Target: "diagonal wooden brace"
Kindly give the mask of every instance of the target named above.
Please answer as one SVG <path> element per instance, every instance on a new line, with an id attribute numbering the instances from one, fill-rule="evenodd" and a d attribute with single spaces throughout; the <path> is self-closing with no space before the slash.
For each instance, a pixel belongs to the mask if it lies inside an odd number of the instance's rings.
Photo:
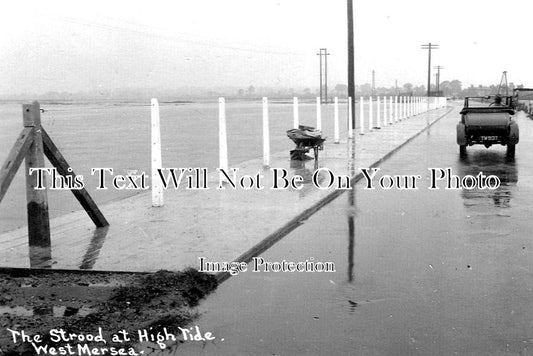
<path id="1" fill-rule="evenodd" d="M 76 175 L 71 168 L 69 171 L 70 166 L 50 137 L 47 133 L 44 128 L 41 127 L 42 133 L 42 137 L 44 148 L 44 153 L 55 168 L 57 169 L 58 173 L 65 177 L 71 176 L 73 180 Z M 83 188 L 78 190 L 74 189 L 71 190 L 91 219 L 97 227 L 109 226 L 108 222 L 94 201 L 86 190 Z"/>
<path id="2" fill-rule="evenodd" d="M 11 150 L 6 160 L 0 169 L 0 202 L 1 202 L 7 191 L 17 171 L 26 155 L 27 154 L 33 140 L 33 127 L 28 127 L 23 129 L 17 140 Z"/>

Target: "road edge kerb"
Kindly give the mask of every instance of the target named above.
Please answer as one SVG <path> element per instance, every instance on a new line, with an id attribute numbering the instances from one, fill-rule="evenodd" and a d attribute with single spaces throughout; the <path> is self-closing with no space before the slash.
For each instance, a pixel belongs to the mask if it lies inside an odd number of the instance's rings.
<path id="1" fill-rule="evenodd" d="M 260 253 L 265 251 L 287 235 L 315 213 L 345 192 L 345 190 L 335 190 L 318 201 L 313 205 L 297 215 L 287 223 L 274 232 L 268 235 L 262 240 L 251 248 L 237 257 L 232 261 L 245 262 L 249 262 Z M 373 168 L 389 158 L 400 149 L 424 132 L 441 119 L 453 111 L 454 107 L 448 107 L 447 111 L 435 119 L 418 132 L 407 139 L 402 143 L 371 164 L 369 168 Z M 228 272 L 220 272 L 214 275 L 220 284 L 232 276 Z M 362 173 L 358 173 L 349 179 L 352 186 L 356 183 L 363 177 Z"/>

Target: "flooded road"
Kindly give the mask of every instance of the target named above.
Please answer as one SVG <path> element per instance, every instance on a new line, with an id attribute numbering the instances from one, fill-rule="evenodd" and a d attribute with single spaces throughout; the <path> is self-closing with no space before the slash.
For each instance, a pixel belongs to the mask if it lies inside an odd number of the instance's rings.
<path id="1" fill-rule="evenodd" d="M 455 125 L 459 117 L 456 112 L 438 122 L 384 162 L 376 175 L 420 175 L 416 189 L 365 189 L 361 180 L 355 190 L 343 194 L 261 255 L 265 261 L 318 262 L 334 262 L 336 272 L 252 272 L 251 268 L 227 280 L 198 308 L 202 316 L 194 323 L 204 331 L 212 332 L 217 340 L 204 343 L 185 342 L 179 345 L 176 354 L 197 355 L 432 355 L 468 354 L 521 355 L 533 354 L 533 244 L 531 240 L 533 188 L 533 122 L 523 116 L 519 117 L 521 136 L 514 159 L 507 158 L 504 147 L 469 147 L 467 157 L 461 158 L 455 140 Z M 444 180 L 438 182 L 439 189 L 430 190 L 430 168 L 451 168 L 452 173 L 460 176 L 477 174 L 496 175 L 502 185 L 494 190 L 446 190 Z"/>
<path id="2" fill-rule="evenodd" d="M 150 103 L 95 102 L 51 103 L 42 102 L 42 123 L 75 172 L 85 177 L 86 187 L 95 201 L 100 204 L 134 195 L 136 191 L 115 189 L 97 190 L 97 175 L 91 175 L 91 167 L 108 167 L 114 169 L 115 174 L 125 174 L 129 171 L 150 172 Z M 213 170 L 218 164 L 218 104 L 216 100 L 186 104 L 160 104 L 163 167 L 205 167 Z M 228 100 L 226 108 L 229 165 L 237 165 L 245 161 L 262 157 L 262 109 L 260 100 L 249 102 Z M 26 225 L 26 214 L 25 185 L 23 170 L 19 170 L 0 206 L 0 232 L 8 231 Z M 293 126 L 293 107 L 291 101 L 281 102 L 271 102 L 269 107 L 271 143 L 273 152 L 283 151 L 288 152 L 295 145 L 287 138 L 286 131 Z M 2 165 L 22 128 L 22 113 L 20 103 L 0 103 L 0 161 Z M 49 193 L 50 214 L 52 218 L 82 209 L 70 191 L 56 191 Z M 300 124 L 316 126 L 316 104 L 312 102 L 300 102 L 299 109 Z M 323 133 L 333 138 L 334 105 L 322 105 Z M 343 120 L 340 126 L 340 134 L 346 137 L 346 104 L 342 102 L 339 106 L 339 117 Z"/>

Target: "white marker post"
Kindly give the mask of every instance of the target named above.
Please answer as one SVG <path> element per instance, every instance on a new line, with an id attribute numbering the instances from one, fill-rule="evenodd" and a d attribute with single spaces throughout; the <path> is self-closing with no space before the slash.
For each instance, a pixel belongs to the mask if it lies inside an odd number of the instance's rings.
<path id="1" fill-rule="evenodd" d="M 297 97 L 293 97 L 293 127 L 294 129 L 298 129 L 299 125 L 299 112 L 298 103 L 298 99 Z"/>
<path id="2" fill-rule="evenodd" d="M 360 108 L 360 135 L 364 135 L 364 99 L 361 95 L 360 100 L 359 106 Z"/>
<path id="3" fill-rule="evenodd" d="M 263 167 L 270 167 L 270 151 L 269 128 L 268 105 L 268 99 L 265 97 L 262 98 L 263 112 Z"/>
<path id="4" fill-rule="evenodd" d="M 352 104 L 352 98 L 350 97 L 348 97 L 348 138 L 353 138 L 353 124 L 352 119 L 353 121 Z"/>
<path id="5" fill-rule="evenodd" d="M 321 130 L 321 124 L 322 120 L 321 115 L 321 98 L 317 97 L 316 100 L 316 111 L 317 119 L 316 128 L 317 130 Z"/>
<path id="6" fill-rule="evenodd" d="M 395 104 L 394 102 L 395 109 L 394 122 L 398 122 L 399 120 L 399 109 L 398 104 L 399 106 L 398 100 L 398 96 L 395 96 L 394 98 Z"/>
<path id="7" fill-rule="evenodd" d="M 334 97 L 334 143 L 338 144 L 339 142 L 339 117 L 338 102 L 338 98 L 336 97 Z"/>
<path id="8" fill-rule="evenodd" d="M 380 129 L 381 127 L 380 120 L 381 122 L 381 111 L 380 96 L 377 96 L 377 102 L 376 100 L 377 105 L 376 108 L 377 112 L 376 119 L 376 128 Z"/>
<path id="9" fill-rule="evenodd" d="M 219 167 L 221 170 L 228 171 L 228 157 L 227 140 L 226 123 L 225 102 L 225 98 L 219 98 Z M 221 177 L 223 176 L 221 172 Z"/>
<path id="10" fill-rule="evenodd" d="M 393 96 L 390 97 L 389 106 L 389 124 L 392 125 L 394 121 L 393 110 Z"/>
<path id="11" fill-rule="evenodd" d="M 400 95 L 398 98 L 398 121 L 402 121 L 402 98 Z"/>
<path id="12" fill-rule="evenodd" d="M 154 98 L 151 101 L 151 137 L 152 145 L 151 150 L 152 196 L 152 207 L 160 207 L 164 205 L 163 196 L 163 188 L 161 180 L 158 173 L 158 169 L 162 169 L 161 147 L 160 124 L 160 117 L 158 100 Z"/>
<path id="13" fill-rule="evenodd" d="M 387 109 L 387 96 L 384 96 L 383 101 L 383 125 L 386 126 L 388 125 L 388 121 L 387 114 L 388 114 Z"/>
<path id="14" fill-rule="evenodd" d="M 369 106 L 368 104 L 369 110 L 369 114 L 368 127 L 369 131 L 372 131 L 374 127 L 373 124 L 373 99 L 371 95 L 369 98 Z"/>
<path id="15" fill-rule="evenodd" d="M 405 98 L 403 95 L 400 99 L 401 105 L 401 114 L 400 119 L 403 120 L 405 119 Z"/>

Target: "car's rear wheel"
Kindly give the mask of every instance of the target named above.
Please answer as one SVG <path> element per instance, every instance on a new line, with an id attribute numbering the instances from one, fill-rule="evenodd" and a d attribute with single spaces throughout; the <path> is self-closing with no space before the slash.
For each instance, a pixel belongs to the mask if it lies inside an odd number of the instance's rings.
<path id="1" fill-rule="evenodd" d="M 508 144 L 507 147 L 507 156 L 514 157 L 515 153 L 515 144 Z"/>

